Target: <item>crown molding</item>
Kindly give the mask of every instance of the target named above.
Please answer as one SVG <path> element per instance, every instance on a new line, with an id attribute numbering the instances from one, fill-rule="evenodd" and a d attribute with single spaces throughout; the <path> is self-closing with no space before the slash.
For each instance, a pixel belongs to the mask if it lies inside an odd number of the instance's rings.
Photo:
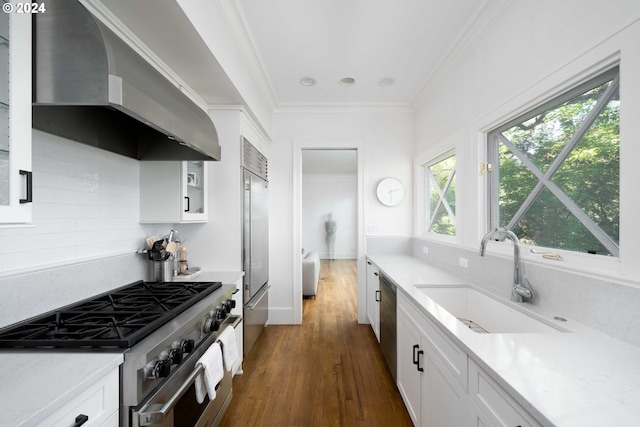
<path id="1" fill-rule="evenodd" d="M 231 33 L 253 79 L 256 84 L 258 89 L 273 109 L 279 102 L 261 56 L 257 50 L 254 39 L 249 29 L 246 18 L 243 12 L 238 0 L 213 0 L 213 1 Z"/>
<path id="2" fill-rule="evenodd" d="M 421 100 L 424 96 L 428 96 L 429 89 L 437 86 L 449 75 L 451 71 L 462 59 L 466 57 L 469 53 L 486 35 L 492 27 L 506 12 L 514 2 L 514 0 L 483 0 L 484 3 L 479 13 L 466 25 L 466 29 L 453 45 L 448 53 L 425 79 L 423 85 L 416 95 L 410 102 L 411 105 Z"/>

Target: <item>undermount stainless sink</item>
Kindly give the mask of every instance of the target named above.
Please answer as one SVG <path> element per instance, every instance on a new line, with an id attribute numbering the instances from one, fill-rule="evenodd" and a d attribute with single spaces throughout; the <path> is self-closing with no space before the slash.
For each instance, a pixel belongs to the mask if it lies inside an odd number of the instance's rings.
<path id="1" fill-rule="evenodd" d="M 561 326 L 553 323 L 553 319 L 546 320 L 540 319 L 510 306 L 515 303 L 502 302 L 469 286 L 445 286 L 415 285 L 419 290 L 444 310 L 474 331 L 480 333 L 548 333 L 571 332 Z"/>

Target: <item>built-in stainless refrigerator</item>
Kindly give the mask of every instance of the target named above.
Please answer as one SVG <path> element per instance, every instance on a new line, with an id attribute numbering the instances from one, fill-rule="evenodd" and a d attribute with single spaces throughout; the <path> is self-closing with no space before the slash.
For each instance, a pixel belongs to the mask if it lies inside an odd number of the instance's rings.
<path id="1" fill-rule="evenodd" d="M 245 139 L 243 143 L 243 157 L 242 161 L 243 175 L 243 238 L 244 298 L 243 318 L 244 322 L 244 355 L 248 355 L 267 322 L 268 318 L 269 264 L 268 213 L 268 189 L 267 158 Z"/>

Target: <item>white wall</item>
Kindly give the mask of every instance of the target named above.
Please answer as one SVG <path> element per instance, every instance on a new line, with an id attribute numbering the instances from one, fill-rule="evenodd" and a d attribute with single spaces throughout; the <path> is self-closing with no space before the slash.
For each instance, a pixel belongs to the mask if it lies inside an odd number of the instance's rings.
<path id="1" fill-rule="evenodd" d="M 330 213 L 336 224 L 335 244 L 333 258 L 338 259 L 355 259 L 357 255 L 357 176 L 342 174 L 311 174 L 303 173 L 302 178 L 302 246 L 306 252 L 318 252 L 323 260 L 329 258 L 324 224 Z"/>
<path id="2" fill-rule="evenodd" d="M 295 144 L 307 141 L 329 142 L 348 141 L 360 141 L 362 146 L 363 166 L 364 210 L 364 229 L 374 230 L 377 235 L 410 236 L 412 232 L 413 214 L 413 201 L 410 193 L 402 204 L 394 208 L 384 207 L 375 200 L 374 187 L 380 179 L 387 176 L 396 176 L 404 182 L 408 189 L 412 186 L 413 133 L 414 129 L 413 114 L 405 109 L 393 109 L 387 112 L 378 112 L 335 109 L 331 111 L 299 109 L 275 113 L 273 121 L 273 141 L 269 146 L 270 176 L 270 235 L 279 237 L 271 239 L 270 279 L 272 287 L 270 293 L 270 323 L 290 324 L 294 322 L 294 286 L 300 286 L 294 278 L 293 257 L 294 242 L 292 225 L 294 221 L 293 188 L 293 149 Z"/>
<path id="3" fill-rule="evenodd" d="M 476 254 L 480 239 L 485 230 L 485 208 L 484 179 L 479 172 L 479 165 L 484 159 L 485 132 L 586 77 L 619 58 L 621 74 L 621 254 L 620 260 L 600 259 L 582 259 L 545 262 L 524 250 L 525 270 L 540 272 L 539 266 L 547 266 L 547 274 L 540 273 L 537 285 L 540 296 L 537 303 L 585 320 L 597 318 L 603 324 L 603 313 L 617 312 L 609 321 L 619 317 L 640 327 L 636 306 L 630 307 L 617 297 L 640 285 L 640 247 L 637 243 L 640 239 L 640 201 L 637 191 L 640 173 L 635 161 L 640 157 L 640 120 L 640 48 L 640 1 L 616 0 L 604 3 L 598 0 L 542 1 L 533 2 L 521 1 L 496 1 L 489 4 L 493 12 L 500 12 L 497 20 L 479 19 L 485 27 L 473 29 L 469 40 L 443 64 L 441 71 L 423 90 L 413 103 L 416 116 L 416 158 L 424 159 L 450 147 L 456 147 L 458 204 L 457 209 L 457 238 L 451 243 L 473 266 L 476 280 L 490 279 L 494 274 L 488 266 L 496 264 L 491 260 L 469 258 L 469 250 Z M 610 282 L 610 300 L 588 292 L 589 287 L 580 285 L 584 276 Z M 493 255 L 509 260 L 511 253 L 499 249 L 492 249 Z"/>
<path id="4" fill-rule="evenodd" d="M 33 131 L 33 226 L 15 228 L 0 228 L 0 277 L 48 266 L 136 251 L 144 244 L 145 230 L 139 223 L 139 170 L 138 161 L 38 131 Z"/>

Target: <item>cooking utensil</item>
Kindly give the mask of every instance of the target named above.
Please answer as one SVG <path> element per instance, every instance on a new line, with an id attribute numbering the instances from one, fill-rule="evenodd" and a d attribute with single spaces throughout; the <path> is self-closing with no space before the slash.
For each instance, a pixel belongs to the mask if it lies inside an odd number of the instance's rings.
<path id="1" fill-rule="evenodd" d="M 169 253 L 173 254 L 176 250 L 177 249 L 177 245 L 176 242 L 172 241 L 170 241 L 167 245 L 165 249 L 166 252 Z"/>
<path id="2" fill-rule="evenodd" d="M 153 245 L 155 240 L 153 236 L 147 236 L 145 240 L 147 247 L 147 249 L 152 249 Z"/>

